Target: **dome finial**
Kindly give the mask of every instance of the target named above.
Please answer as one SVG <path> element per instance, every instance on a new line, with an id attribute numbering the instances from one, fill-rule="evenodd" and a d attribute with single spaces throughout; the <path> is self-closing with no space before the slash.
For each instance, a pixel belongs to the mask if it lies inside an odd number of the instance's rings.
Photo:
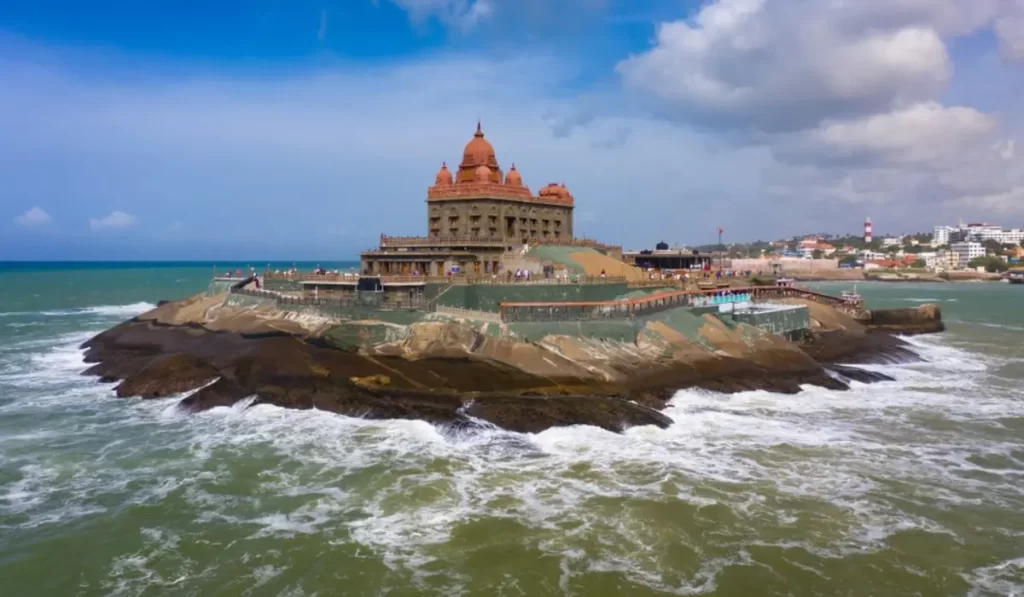
<path id="1" fill-rule="evenodd" d="M 481 137 L 483 137 L 481 121 L 478 117 L 477 123 L 477 127 L 474 136 Z"/>

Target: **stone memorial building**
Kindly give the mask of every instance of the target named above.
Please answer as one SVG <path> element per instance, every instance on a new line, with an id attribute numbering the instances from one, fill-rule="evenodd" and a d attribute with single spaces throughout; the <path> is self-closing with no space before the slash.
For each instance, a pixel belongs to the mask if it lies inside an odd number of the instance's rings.
<path id="1" fill-rule="evenodd" d="M 513 163 L 506 174 L 498 163 L 494 148 L 486 139 L 479 123 L 476 132 L 464 149 L 462 161 L 454 175 L 444 162 L 427 192 L 426 227 L 427 235 L 422 237 L 392 237 L 381 235 L 379 248 L 361 253 L 361 268 L 364 275 L 412 275 L 443 276 L 453 271 L 468 275 L 481 275 L 497 272 L 503 255 L 517 251 L 525 244 L 570 244 L 573 238 L 573 218 L 574 198 L 564 184 L 550 183 L 533 195 Z"/>

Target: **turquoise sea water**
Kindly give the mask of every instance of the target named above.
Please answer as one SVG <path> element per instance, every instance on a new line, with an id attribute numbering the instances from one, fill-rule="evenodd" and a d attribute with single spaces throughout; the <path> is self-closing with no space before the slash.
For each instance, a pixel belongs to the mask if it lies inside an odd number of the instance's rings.
<path id="1" fill-rule="evenodd" d="M 175 410 L 175 400 L 117 400 L 110 387 L 81 376 L 80 342 L 163 299 L 183 297 L 206 288 L 213 264 L 25 264 L 0 266 L 0 595 L 993 595 L 1024 593 L 1024 287 L 992 284 L 859 284 L 870 306 L 886 307 L 938 302 L 950 326 L 948 334 L 911 339 L 927 363 L 878 367 L 898 380 L 837 393 L 810 386 L 796 396 L 679 391 L 667 413 L 676 421 L 669 429 L 636 428 L 618 435 L 587 427 L 555 429 L 533 435 L 492 431 L 461 435 L 413 421 L 365 421 L 322 413 L 239 406 L 188 416 Z M 821 284 L 834 292 L 850 286 Z"/>

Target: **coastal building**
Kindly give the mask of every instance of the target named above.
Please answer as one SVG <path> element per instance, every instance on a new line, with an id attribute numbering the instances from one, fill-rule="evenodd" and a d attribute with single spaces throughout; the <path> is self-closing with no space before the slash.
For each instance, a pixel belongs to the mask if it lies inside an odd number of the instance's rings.
<path id="1" fill-rule="evenodd" d="M 970 261 L 976 258 L 985 256 L 986 252 L 984 247 L 981 243 L 970 241 L 964 241 L 960 242 L 955 242 L 950 244 L 950 252 L 956 255 L 959 267 L 966 267 Z"/>
<path id="2" fill-rule="evenodd" d="M 934 226 L 933 231 L 932 246 L 939 246 L 948 245 L 951 240 L 951 235 L 958 231 L 958 228 L 950 226 Z"/>
<path id="3" fill-rule="evenodd" d="M 881 247 L 897 247 L 902 246 L 904 240 L 900 237 L 886 237 L 881 239 Z"/>
<path id="4" fill-rule="evenodd" d="M 965 224 L 961 222 L 956 227 L 948 226 L 935 226 L 933 230 L 933 244 L 939 246 L 956 242 L 974 242 L 983 243 L 987 241 L 994 241 L 1001 244 L 1016 245 L 1024 241 L 1024 229 L 1016 228 L 1004 230 L 1003 226 L 981 222 L 969 223 Z"/>
<path id="5" fill-rule="evenodd" d="M 886 259 L 888 255 L 885 253 L 869 250 L 871 249 L 865 249 L 858 252 L 857 255 L 858 259 L 864 262 L 876 261 Z"/>
<path id="6" fill-rule="evenodd" d="M 550 183 L 534 194 L 524 182 L 522 175 L 513 163 L 506 173 L 500 166 L 494 149 L 478 123 L 475 133 L 464 149 L 462 160 L 454 173 L 443 162 L 426 194 L 425 237 L 392 237 L 381 235 L 379 248 L 361 253 L 361 270 L 364 275 L 405 275 L 444 276 L 450 274 L 481 275 L 498 273 L 503 255 L 513 254 L 526 245 L 545 244 L 570 244 L 573 240 L 574 197 L 564 183 Z"/>
<path id="7" fill-rule="evenodd" d="M 624 261 L 644 269 L 652 270 L 665 271 L 699 269 L 709 269 L 721 261 L 716 260 L 713 254 L 689 249 L 669 248 L 668 244 L 662 241 L 657 244 L 653 250 L 648 249 L 637 251 L 628 251 L 623 254 Z"/>

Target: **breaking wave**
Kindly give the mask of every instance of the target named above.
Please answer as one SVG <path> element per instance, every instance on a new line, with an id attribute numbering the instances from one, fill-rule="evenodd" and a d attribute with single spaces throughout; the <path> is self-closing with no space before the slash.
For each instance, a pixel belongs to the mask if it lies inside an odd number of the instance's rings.
<path id="1" fill-rule="evenodd" d="M 25 316 L 60 317 L 91 315 L 106 317 L 132 317 L 153 309 L 156 305 L 146 302 L 138 302 L 124 305 L 104 305 L 80 308 L 59 310 L 23 311 L 0 312 L 0 317 Z"/>

